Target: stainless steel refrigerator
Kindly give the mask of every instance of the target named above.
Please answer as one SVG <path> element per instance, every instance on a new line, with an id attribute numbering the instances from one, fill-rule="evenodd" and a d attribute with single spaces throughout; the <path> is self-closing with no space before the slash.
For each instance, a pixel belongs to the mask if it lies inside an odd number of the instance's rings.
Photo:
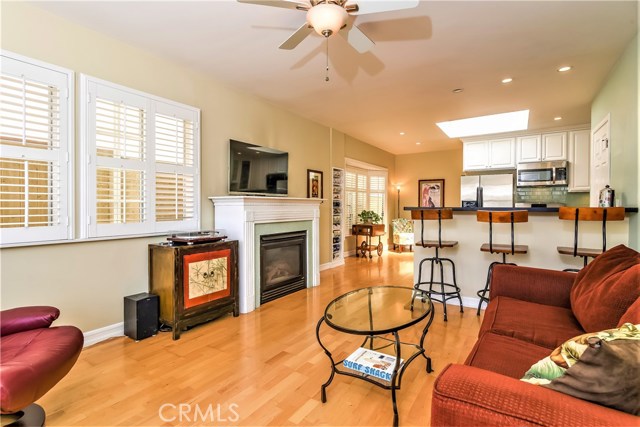
<path id="1" fill-rule="evenodd" d="M 464 207 L 464 202 L 477 201 L 478 187 L 482 187 L 482 207 L 513 207 L 513 190 L 514 174 L 491 174 L 489 175 L 469 175 L 461 177 L 461 200 Z"/>

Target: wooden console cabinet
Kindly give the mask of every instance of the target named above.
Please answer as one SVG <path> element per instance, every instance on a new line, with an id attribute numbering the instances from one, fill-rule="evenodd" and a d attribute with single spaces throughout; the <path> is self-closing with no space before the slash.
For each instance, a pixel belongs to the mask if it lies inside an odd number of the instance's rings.
<path id="1" fill-rule="evenodd" d="M 149 245 L 149 291 L 159 296 L 160 304 L 160 321 L 172 327 L 174 340 L 179 339 L 182 331 L 188 327 L 214 319 L 230 312 L 235 316 L 239 316 L 238 283 L 238 241 L 221 241 L 219 242 L 176 246 L 166 243 Z"/>

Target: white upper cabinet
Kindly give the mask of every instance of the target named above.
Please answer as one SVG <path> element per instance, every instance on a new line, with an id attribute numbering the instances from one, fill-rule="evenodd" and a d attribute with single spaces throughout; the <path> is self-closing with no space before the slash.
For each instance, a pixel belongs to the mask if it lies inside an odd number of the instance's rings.
<path id="1" fill-rule="evenodd" d="M 590 129 L 569 132 L 569 147 L 568 151 L 569 169 L 569 174 L 568 191 L 573 192 L 586 192 L 590 190 L 590 150 L 591 146 L 590 141 Z"/>
<path id="2" fill-rule="evenodd" d="M 490 140 L 489 143 L 490 150 L 489 157 L 490 162 L 488 167 L 495 169 L 515 168 L 515 142 L 514 138 L 506 138 L 504 139 Z"/>
<path id="3" fill-rule="evenodd" d="M 474 170 L 499 169 L 511 169 L 515 168 L 515 142 L 514 138 L 505 138 L 501 139 L 463 142 L 463 170 L 467 171 Z"/>
<path id="4" fill-rule="evenodd" d="M 517 163 L 532 162 L 541 161 L 542 157 L 542 152 L 541 135 L 530 135 L 532 136 L 517 137 Z"/>
<path id="5" fill-rule="evenodd" d="M 517 138 L 517 163 L 545 161 L 567 160 L 567 132 L 555 132 L 553 133 L 547 133 L 539 135 L 528 135 Z"/>
<path id="6" fill-rule="evenodd" d="M 542 134 L 542 160 L 546 161 L 567 160 L 567 132 L 555 132 L 557 133 Z"/>
<path id="7" fill-rule="evenodd" d="M 472 142 L 463 142 L 463 170 L 479 170 L 488 168 L 489 162 L 489 150 L 488 141 L 476 141 Z"/>

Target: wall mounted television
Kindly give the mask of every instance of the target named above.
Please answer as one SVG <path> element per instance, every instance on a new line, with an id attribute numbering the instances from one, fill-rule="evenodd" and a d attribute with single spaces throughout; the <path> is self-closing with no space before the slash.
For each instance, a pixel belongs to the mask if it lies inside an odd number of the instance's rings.
<path id="1" fill-rule="evenodd" d="M 278 196 L 288 196 L 288 153 L 275 149 L 247 143 L 231 139 L 229 155 L 229 194 L 246 194 Z"/>

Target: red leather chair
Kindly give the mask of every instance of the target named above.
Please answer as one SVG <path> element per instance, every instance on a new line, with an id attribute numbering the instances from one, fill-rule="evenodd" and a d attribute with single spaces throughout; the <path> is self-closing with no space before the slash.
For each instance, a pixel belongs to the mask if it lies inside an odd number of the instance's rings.
<path id="1" fill-rule="evenodd" d="M 50 327 L 53 321 L 57 319 L 60 313 L 57 308 L 44 306 L 33 306 L 0 311 L 0 412 L 4 418 L 15 418 L 13 425 L 44 425 L 45 417 L 44 409 L 33 402 L 40 398 L 65 376 L 74 365 L 83 347 L 84 338 L 81 331 L 73 326 Z"/>

